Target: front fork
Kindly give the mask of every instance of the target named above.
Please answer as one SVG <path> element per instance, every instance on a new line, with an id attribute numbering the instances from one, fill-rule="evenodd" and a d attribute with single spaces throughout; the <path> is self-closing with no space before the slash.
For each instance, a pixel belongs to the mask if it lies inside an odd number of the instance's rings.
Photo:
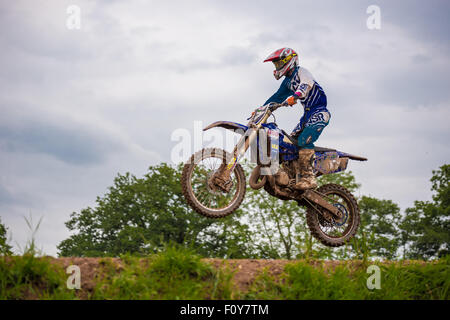
<path id="1" fill-rule="evenodd" d="M 218 186 L 222 191 L 227 192 L 231 189 L 232 185 L 230 177 L 234 169 L 238 163 L 240 159 L 244 156 L 246 152 L 257 136 L 257 133 L 260 126 L 258 126 L 249 129 L 240 139 L 235 147 L 233 151 L 231 160 L 226 157 L 226 162 L 221 165 L 218 170 L 213 177 L 214 184 Z"/>
<path id="2" fill-rule="evenodd" d="M 235 147 L 232 154 L 233 156 L 231 160 L 226 159 L 226 163 L 223 163 L 213 177 L 214 184 L 218 186 L 222 191 L 227 192 L 231 189 L 232 183 L 230 179 L 231 173 L 240 160 L 253 142 L 256 139 L 258 131 L 271 115 L 271 111 L 267 111 L 259 123 L 255 125 L 250 125 L 247 131 L 241 138 Z"/>

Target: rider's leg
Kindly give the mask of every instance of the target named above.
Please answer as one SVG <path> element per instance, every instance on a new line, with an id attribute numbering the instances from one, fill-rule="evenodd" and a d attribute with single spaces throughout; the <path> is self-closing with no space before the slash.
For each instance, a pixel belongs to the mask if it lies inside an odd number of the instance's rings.
<path id="1" fill-rule="evenodd" d="M 298 144 L 301 148 L 299 152 L 299 158 L 298 162 L 300 167 L 300 179 L 297 179 L 297 184 L 293 187 L 298 190 L 304 190 L 318 187 L 317 186 L 317 182 L 314 175 L 313 170 L 314 143 L 319 137 L 325 127 L 329 122 L 320 121 L 315 123 L 307 123 L 302 131 L 298 137 Z"/>

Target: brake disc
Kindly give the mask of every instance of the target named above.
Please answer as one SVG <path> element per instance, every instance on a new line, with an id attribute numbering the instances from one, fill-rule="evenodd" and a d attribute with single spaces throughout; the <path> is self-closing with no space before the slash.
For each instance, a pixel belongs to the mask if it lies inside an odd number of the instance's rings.
<path id="1" fill-rule="evenodd" d="M 347 208 L 343 205 L 339 203 L 336 203 L 332 205 L 336 207 L 337 207 L 342 214 L 342 217 L 339 219 L 332 218 L 333 224 L 333 225 L 337 226 L 341 226 L 345 224 L 347 222 L 348 218 L 348 213 Z"/>

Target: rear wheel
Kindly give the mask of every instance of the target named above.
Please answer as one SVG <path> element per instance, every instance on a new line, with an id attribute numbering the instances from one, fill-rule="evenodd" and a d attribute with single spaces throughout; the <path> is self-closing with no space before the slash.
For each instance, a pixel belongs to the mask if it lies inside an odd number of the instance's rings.
<path id="1" fill-rule="evenodd" d="M 342 246 L 352 238 L 353 238 L 357 231 L 360 223 L 360 219 L 359 208 L 356 200 L 350 192 L 345 188 L 336 184 L 328 184 L 320 187 L 316 191 L 326 200 L 331 204 L 339 209 L 342 214 L 342 219 L 335 218 L 331 213 L 325 212 L 326 210 L 318 206 L 308 206 L 306 216 L 306 220 L 309 228 L 313 236 L 325 245 L 332 247 Z M 328 219 L 324 218 L 324 215 L 328 215 Z"/>
<path id="2" fill-rule="evenodd" d="M 185 165 L 183 169 L 181 181 L 183 194 L 187 202 L 194 210 L 200 214 L 210 218 L 219 218 L 224 217 L 232 213 L 239 207 L 243 200 L 246 189 L 246 181 L 244 172 L 241 166 L 237 164 L 231 173 L 230 180 L 226 183 L 231 183 L 231 187 L 228 192 L 214 185 L 212 178 L 216 172 L 232 158 L 230 154 L 221 149 L 215 148 L 207 148 L 195 153 Z"/>

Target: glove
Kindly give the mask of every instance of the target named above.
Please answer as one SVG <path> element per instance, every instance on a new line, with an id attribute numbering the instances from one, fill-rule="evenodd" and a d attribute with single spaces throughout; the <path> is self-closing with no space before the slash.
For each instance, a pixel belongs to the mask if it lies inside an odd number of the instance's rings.
<path id="1" fill-rule="evenodd" d="M 297 103 L 296 99 L 299 98 L 293 95 L 289 97 L 286 100 L 287 104 L 290 106 L 291 106 Z"/>

